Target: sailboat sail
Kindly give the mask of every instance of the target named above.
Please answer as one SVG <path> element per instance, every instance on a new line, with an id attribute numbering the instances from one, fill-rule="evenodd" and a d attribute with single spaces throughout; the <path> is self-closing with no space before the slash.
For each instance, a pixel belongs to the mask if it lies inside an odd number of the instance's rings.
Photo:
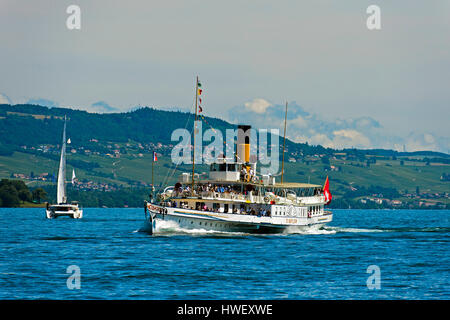
<path id="1" fill-rule="evenodd" d="M 72 185 L 76 182 L 75 181 L 76 177 L 74 169 L 73 168 L 72 177 L 72 181 L 71 179 Z"/>
<path id="2" fill-rule="evenodd" d="M 57 203 L 60 204 L 65 203 L 67 199 L 66 194 L 65 182 L 66 172 L 66 161 L 65 157 L 66 149 L 66 117 L 64 120 L 64 125 L 62 143 L 61 155 L 60 160 L 58 176 L 57 189 Z"/>

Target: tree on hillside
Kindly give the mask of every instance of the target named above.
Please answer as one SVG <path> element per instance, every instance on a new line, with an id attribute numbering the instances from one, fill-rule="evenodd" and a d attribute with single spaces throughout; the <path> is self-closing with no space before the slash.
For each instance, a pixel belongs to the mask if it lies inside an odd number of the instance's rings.
<path id="1" fill-rule="evenodd" d="M 32 195 L 33 200 L 38 201 L 36 202 L 41 203 L 41 200 L 43 200 L 47 198 L 47 192 L 42 188 L 37 188 L 33 190 Z"/>
<path id="2" fill-rule="evenodd" d="M 32 200 L 32 193 L 27 189 L 23 189 L 19 191 L 18 190 L 18 195 L 19 199 L 23 202 L 31 202 Z"/>
<path id="3" fill-rule="evenodd" d="M 19 192 L 23 190 L 29 191 L 28 188 L 25 183 L 21 180 L 10 180 L 9 182 L 13 185 L 18 192 Z"/>
<path id="4" fill-rule="evenodd" d="M 20 204 L 20 200 L 18 195 L 18 191 L 10 184 L 6 184 L 2 179 L 2 183 L 0 187 L 0 197 L 2 204 L 3 207 L 18 207 Z"/>
<path id="5" fill-rule="evenodd" d="M 321 158 L 321 162 L 326 165 L 330 165 L 330 161 L 328 156 L 324 156 Z"/>

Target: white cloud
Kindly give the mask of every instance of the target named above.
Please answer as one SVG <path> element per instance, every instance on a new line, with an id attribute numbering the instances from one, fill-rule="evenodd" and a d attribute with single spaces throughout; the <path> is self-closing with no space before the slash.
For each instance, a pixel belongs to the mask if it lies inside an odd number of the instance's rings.
<path id="1" fill-rule="evenodd" d="M 422 136 L 424 137 L 424 141 L 429 144 L 433 144 L 435 143 L 435 139 L 434 136 L 428 133 L 426 133 Z"/>
<path id="2" fill-rule="evenodd" d="M 307 120 L 303 119 L 305 118 L 301 116 L 298 116 L 297 118 L 287 121 L 287 125 L 292 126 L 290 125 L 295 126 L 301 128 L 307 128 L 308 126 Z"/>
<path id="3" fill-rule="evenodd" d="M 386 131 L 377 120 L 367 116 L 352 118 L 340 118 L 333 120 L 326 120 L 318 114 L 309 113 L 301 106 L 294 102 L 290 102 L 288 110 L 287 137 L 295 142 L 304 143 L 339 149 L 352 147 L 364 149 L 381 148 L 402 151 L 404 144 L 407 151 L 422 151 L 427 150 L 449 152 L 450 148 L 449 139 L 438 137 L 430 133 L 412 133 L 408 136 L 401 137 Z M 283 133 L 285 105 L 271 103 L 259 98 L 230 109 L 229 120 L 236 123 L 246 122 L 256 128 L 277 128 Z"/>
<path id="4" fill-rule="evenodd" d="M 309 144 L 316 145 L 321 145 L 328 148 L 333 148 L 334 146 L 333 140 L 332 142 L 331 139 L 324 134 L 318 133 L 319 134 L 314 134 L 314 135 L 308 138 L 306 138 L 304 142 L 308 142 Z"/>
<path id="5" fill-rule="evenodd" d="M 447 152 L 450 148 L 450 144 L 448 139 L 437 138 L 433 135 L 429 133 L 420 134 L 418 133 L 412 133 L 405 139 L 404 143 L 406 151 L 410 152 L 417 151 L 427 150 L 434 151 L 442 151 Z"/>
<path id="6" fill-rule="evenodd" d="M 255 112 L 259 114 L 265 113 L 267 108 L 271 106 L 272 104 L 266 100 L 261 98 L 257 98 L 249 102 L 244 103 L 245 108 L 251 111 Z"/>
<path id="7" fill-rule="evenodd" d="M 0 93 L 0 104 L 12 104 L 12 102 L 9 97 L 4 94 Z"/>
<path id="8" fill-rule="evenodd" d="M 364 148 L 368 148 L 372 147 L 371 141 L 362 133 L 352 129 L 343 129 L 332 132 L 334 136 L 333 141 L 334 147 L 338 148 L 353 147 Z"/>

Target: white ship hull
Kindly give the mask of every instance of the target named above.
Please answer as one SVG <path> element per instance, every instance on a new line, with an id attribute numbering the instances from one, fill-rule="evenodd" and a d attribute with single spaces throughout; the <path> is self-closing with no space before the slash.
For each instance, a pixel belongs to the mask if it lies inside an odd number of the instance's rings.
<path id="1" fill-rule="evenodd" d="M 78 207 L 78 205 L 66 204 L 63 204 L 59 205 L 55 205 L 49 206 L 46 210 L 46 218 L 51 219 L 65 216 L 76 219 L 81 219 L 83 216 L 83 210 Z"/>
<path id="2" fill-rule="evenodd" d="M 319 228 L 323 225 L 332 221 L 332 212 L 326 211 L 317 215 L 308 217 L 290 216 L 275 217 L 257 216 L 242 214 L 229 213 L 207 212 L 202 211 L 158 206 L 151 204 L 146 204 L 149 214 L 147 218 L 147 226 L 154 231 L 159 221 L 173 221 L 182 228 L 189 229 L 201 229 L 215 231 L 250 233 L 279 233 L 299 231 L 313 227 Z"/>

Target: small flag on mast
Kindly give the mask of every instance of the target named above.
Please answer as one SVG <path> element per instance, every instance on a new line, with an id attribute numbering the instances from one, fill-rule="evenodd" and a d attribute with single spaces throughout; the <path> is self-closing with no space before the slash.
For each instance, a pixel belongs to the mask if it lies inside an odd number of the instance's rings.
<path id="1" fill-rule="evenodd" d="M 202 102 L 202 100 L 200 96 L 201 95 L 203 90 L 202 89 L 198 89 L 198 109 L 200 114 L 203 110 L 201 106 Z M 198 80 L 197 84 L 198 88 L 201 88 L 202 86 L 200 82 Z"/>
<path id="2" fill-rule="evenodd" d="M 156 152 L 153 152 L 153 162 L 156 162 L 157 160 L 157 156 Z"/>

